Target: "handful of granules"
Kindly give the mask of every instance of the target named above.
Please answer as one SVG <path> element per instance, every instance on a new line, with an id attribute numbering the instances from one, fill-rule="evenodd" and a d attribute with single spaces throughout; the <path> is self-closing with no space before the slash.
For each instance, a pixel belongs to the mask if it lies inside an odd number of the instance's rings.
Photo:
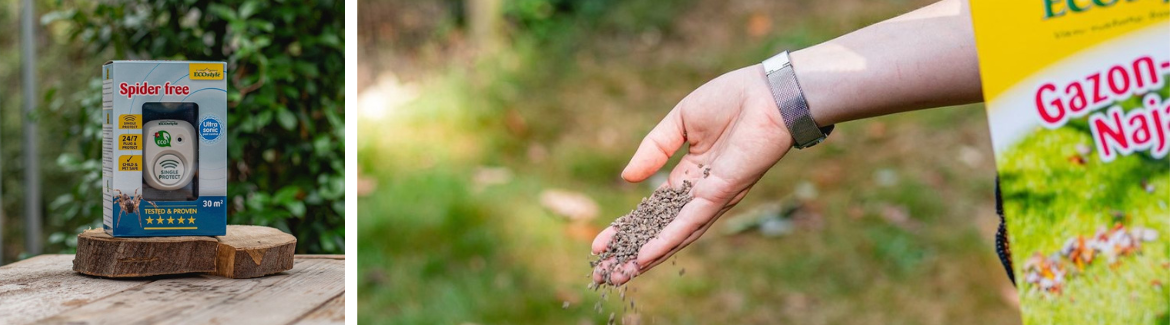
<path id="1" fill-rule="evenodd" d="M 614 258 L 614 263 L 608 265 L 599 271 L 602 275 L 605 283 L 611 283 L 610 276 L 620 265 L 632 260 L 636 260 L 640 248 L 653 238 L 657 237 L 664 227 L 676 218 L 683 207 L 694 198 L 690 193 L 693 184 L 689 181 L 683 181 L 683 186 L 679 188 L 662 188 L 657 190 L 648 198 L 644 198 L 633 211 L 615 220 L 611 225 L 616 231 L 614 237 L 596 261 L 590 263 L 592 267 L 597 267 L 601 262 L 610 258 Z"/>

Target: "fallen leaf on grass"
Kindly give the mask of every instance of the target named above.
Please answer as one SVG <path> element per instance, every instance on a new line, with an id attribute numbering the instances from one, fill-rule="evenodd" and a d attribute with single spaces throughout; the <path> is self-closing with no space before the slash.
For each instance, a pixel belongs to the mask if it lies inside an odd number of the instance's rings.
<path id="1" fill-rule="evenodd" d="M 583 193 L 556 189 L 545 190 L 541 194 L 541 203 L 544 207 L 561 216 L 574 221 L 585 221 L 593 219 L 598 215 L 599 208 L 596 202 L 591 198 Z"/>
<path id="2" fill-rule="evenodd" d="M 965 165 L 971 168 L 976 168 L 980 166 L 984 160 L 984 154 L 979 150 L 974 147 L 965 145 L 960 147 L 958 154 L 959 160 Z"/>
<path id="3" fill-rule="evenodd" d="M 887 130 L 886 124 L 881 122 L 870 122 L 866 128 L 865 133 L 868 139 L 873 140 L 878 140 L 883 138 L 886 136 Z"/>
<path id="4" fill-rule="evenodd" d="M 881 168 L 883 169 L 876 170 L 873 175 L 875 181 L 878 186 L 887 188 L 892 187 L 898 184 L 900 176 L 896 170 L 888 168 Z"/>
<path id="5" fill-rule="evenodd" d="M 749 17 L 746 28 L 748 35 L 754 38 L 758 38 L 767 34 L 771 29 L 772 22 L 769 16 L 760 12 L 756 12 Z"/>
<path id="6" fill-rule="evenodd" d="M 548 150 L 544 146 L 537 143 L 529 144 L 526 155 L 530 162 L 535 163 L 541 163 L 545 161 L 548 156 Z"/>
<path id="7" fill-rule="evenodd" d="M 796 186 L 793 193 L 795 197 L 801 200 L 806 201 L 810 201 L 816 199 L 819 195 L 818 191 L 816 186 L 810 182 L 806 181 L 800 181 Z"/>
<path id="8" fill-rule="evenodd" d="M 920 225 L 916 220 L 911 219 L 909 211 L 906 207 L 898 205 L 884 205 L 881 210 L 881 216 L 883 220 L 903 230 L 910 231 L 918 229 Z"/>
<path id="9" fill-rule="evenodd" d="M 572 222 L 565 226 L 564 230 L 567 237 L 577 241 L 586 242 L 590 242 L 600 233 L 601 229 L 598 227 L 591 224 L 580 222 Z"/>
<path id="10" fill-rule="evenodd" d="M 528 124 L 523 116 L 515 109 L 510 109 L 505 112 L 504 124 L 510 134 L 518 137 L 522 137 L 527 134 L 528 128 Z"/>
<path id="11" fill-rule="evenodd" d="M 472 183 L 475 191 L 481 191 L 488 186 L 504 184 L 508 183 L 513 178 L 513 173 L 507 167 L 489 167 L 481 166 L 476 168 L 473 178 Z"/>
<path id="12" fill-rule="evenodd" d="M 565 290 L 556 290 L 555 295 L 557 300 L 562 301 L 563 308 L 567 308 L 566 305 L 577 305 L 581 303 L 581 298 L 579 294 Z"/>

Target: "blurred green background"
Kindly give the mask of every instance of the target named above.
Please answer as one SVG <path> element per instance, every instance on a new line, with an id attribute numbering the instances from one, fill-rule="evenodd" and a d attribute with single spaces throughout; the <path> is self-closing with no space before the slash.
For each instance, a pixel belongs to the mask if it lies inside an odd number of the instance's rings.
<path id="1" fill-rule="evenodd" d="M 820 147 L 789 153 L 755 188 L 751 194 L 671 264 L 664 264 L 632 282 L 638 312 L 622 314 L 623 302 L 611 293 L 602 314 L 592 309 L 600 294 L 586 289 L 590 241 L 601 228 L 631 209 L 659 183 L 627 184 L 618 175 L 642 138 L 685 94 L 726 71 L 758 62 L 780 50 L 805 47 L 922 6 L 930 1 L 599 0 L 591 1 L 527 0 L 444 1 L 360 0 L 359 5 L 359 238 L 359 321 L 404 324 L 603 324 L 614 310 L 619 322 L 651 324 L 1019 324 L 1016 295 L 995 255 L 994 164 L 982 105 L 937 109 L 844 124 Z"/>
<path id="2" fill-rule="evenodd" d="M 221 60 L 228 62 L 229 138 L 229 223 L 273 226 L 298 236 L 300 253 L 344 253 L 344 3 L 330 0 L 309 2 L 242 0 L 216 1 L 192 0 L 168 1 L 89 1 L 36 0 L 35 5 L 37 23 L 36 62 L 38 106 L 28 117 L 39 123 L 39 159 L 42 175 L 44 229 L 45 253 L 73 252 L 76 234 L 89 227 L 101 228 L 101 196 L 100 192 L 101 100 L 100 66 L 109 59 Z M 0 176 L 3 181 L 3 249 L 0 256 L 6 262 L 29 256 L 25 248 L 23 154 L 21 135 L 25 115 L 22 111 L 20 20 L 21 0 L 2 0 L 0 8 L 0 64 L 0 156 L 4 157 Z"/>

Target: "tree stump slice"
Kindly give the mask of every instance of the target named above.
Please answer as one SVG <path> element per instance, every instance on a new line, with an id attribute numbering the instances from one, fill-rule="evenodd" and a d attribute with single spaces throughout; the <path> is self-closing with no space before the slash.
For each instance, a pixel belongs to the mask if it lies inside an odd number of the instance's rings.
<path id="1" fill-rule="evenodd" d="M 159 275 L 217 271 L 214 258 L 219 244 L 215 238 L 196 236 L 116 238 L 99 229 L 92 229 L 83 232 L 78 237 L 77 253 L 73 263 L 73 270 L 83 274 L 113 278 L 140 277 Z"/>
<path id="2" fill-rule="evenodd" d="M 253 278 L 293 269 L 296 237 L 269 227 L 229 225 L 225 236 L 210 237 L 196 236 L 119 238 L 111 236 L 100 229 L 88 230 L 78 235 L 78 250 L 73 263 L 73 270 L 79 273 L 101 277 L 122 278 L 191 273 L 210 273 L 229 278 Z"/>
<path id="3" fill-rule="evenodd" d="M 293 269 L 296 241 L 295 237 L 270 227 L 252 226 L 228 226 L 226 235 L 216 237 L 219 241 L 215 274 L 225 277 L 238 279 L 259 277 Z"/>

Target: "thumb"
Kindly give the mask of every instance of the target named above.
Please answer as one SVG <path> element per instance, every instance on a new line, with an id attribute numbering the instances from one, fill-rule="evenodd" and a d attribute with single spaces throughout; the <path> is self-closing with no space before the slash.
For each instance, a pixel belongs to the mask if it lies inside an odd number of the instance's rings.
<path id="1" fill-rule="evenodd" d="M 668 160 L 682 145 L 686 141 L 681 118 L 677 108 L 669 113 L 643 140 L 632 158 L 622 173 L 622 178 L 629 182 L 640 182 L 646 179 L 663 167 Z"/>

